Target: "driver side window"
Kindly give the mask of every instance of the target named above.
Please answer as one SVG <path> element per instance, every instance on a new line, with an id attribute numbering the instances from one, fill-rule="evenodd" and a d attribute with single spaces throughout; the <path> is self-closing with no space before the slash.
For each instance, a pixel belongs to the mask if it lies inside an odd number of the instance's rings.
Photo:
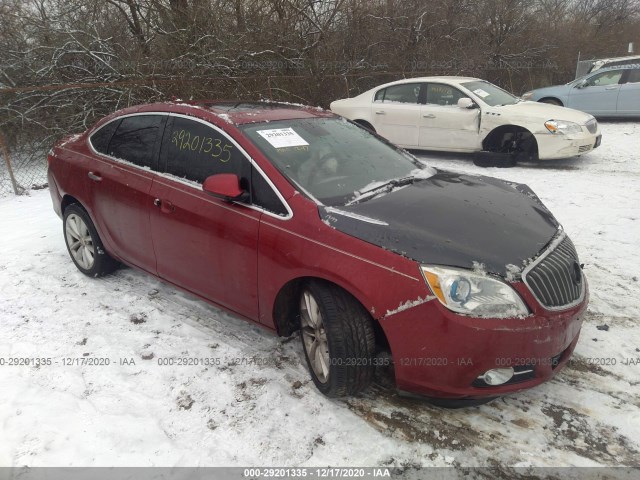
<path id="1" fill-rule="evenodd" d="M 608 71 L 595 75 L 587 80 L 584 86 L 605 86 L 618 84 L 622 75 L 622 71 Z"/>
<path id="2" fill-rule="evenodd" d="M 432 104 L 446 106 L 457 105 L 458 100 L 461 98 L 466 97 L 461 91 L 456 88 L 449 85 L 433 83 L 429 83 L 427 89 L 427 104 Z"/>
<path id="3" fill-rule="evenodd" d="M 166 173 L 195 182 L 201 183 L 209 176 L 221 173 L 230 173 L 235 174 L 243 181 L 249 182 L 250 174 L 250 164 L 244 156 L 226 137 L 216 130 L 202 123 L 180 117 L 172 117 L 164 136 L 161 163 Z"/>
<path id="4" fill-rule="evenodd" d="M 231 173 L 238 176 L 242 188 L 251 192 L 251 203 L 270 212 L 283 216 L 287 214 L 287 210 L 271 186 L 236 146 L 223 134 L 217 130 L 203 123 L 181 117 L 171 117 L 163 138 L 160 164 L 163 171 L 174 176 L 201 183 L 209 176 L 222 173 Z"/>

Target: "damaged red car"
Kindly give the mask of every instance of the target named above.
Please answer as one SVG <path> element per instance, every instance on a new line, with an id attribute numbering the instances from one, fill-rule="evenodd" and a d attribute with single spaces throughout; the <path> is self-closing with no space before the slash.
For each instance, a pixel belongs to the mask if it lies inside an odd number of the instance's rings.
<path id="1" fill-rule="evenodd" d="M 49 183 L 54 209 L 63 220 L 63 233 L 70 256 L 80 271 L 94 278 L 109 273 L 120 263 L 133 266 L 286 337 L 298 331 L 312 379 L 319 390 L 329 396 L 351 395 L 367 388 L 377 371 L 389 365 L 398 390 L 424 396 L 449 406 L 473 404 L 537 385 L 552 378 L 567 362 L 577 342 L 588 299 L 588 287 L 575 248 L 552 214 L 526 185 L 434 169 L 364 128 L 324 110 L 285 104 L 213 102 L 193 103 L 169 102 L 132 107 L 110 115 L 85 132 L 58 142 L 49 154 Z"/>

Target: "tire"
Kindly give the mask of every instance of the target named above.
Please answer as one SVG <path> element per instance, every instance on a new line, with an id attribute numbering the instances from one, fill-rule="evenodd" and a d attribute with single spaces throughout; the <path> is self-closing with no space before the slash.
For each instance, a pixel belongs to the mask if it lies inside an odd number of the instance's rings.
<path id="1" fill-rule="evenodd" d="M 543 103 L 548 104 L 559 106 L 563 106 L 561 102 L 555 99 L 551 98 L 544 98 L 540 100 L 539 99 L 539 103 Z"/>
<path id="2" fill-rule="evenodd" d="M 299 298 L 300 336 L 309 369 L 313 382 L 322 393 L 330 397 L 338 397 L 355 394 L 365 389 L 372 381 L 375 369 L 372 361 L 375 353 L 375 341 L 373 328 L 369 314 L 356 300 L 343 290 L 331 284 L 319 281 L 310 281 L 303 287 Z"/>
<path id="3" fill-rule="evenodd" d="M 484 168 L 490 167 L 509 168 L 516 165 L 516 155 L 511 153 L 500 153 L 494 152 L 482 151 L 480 152 L 476 152 L 473 157 L 473 163 L 477 166 Z"/>
<path id="4" fill-rule="evenodd" d="M 64 210 L 63 221 L 63 233 L 68 252 L 72 260 L 78 269 L 87 276 L 98 277 L 110 273 L 117 268 L 118 263 L 113 259 L 106 252 L 93 223 L 84 209 L 78 204 L 71 204 Z"/>

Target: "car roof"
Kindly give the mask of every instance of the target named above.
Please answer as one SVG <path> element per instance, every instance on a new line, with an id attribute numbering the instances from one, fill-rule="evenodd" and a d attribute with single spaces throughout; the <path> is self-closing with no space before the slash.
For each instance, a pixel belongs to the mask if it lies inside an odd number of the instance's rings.
<path id="1" fill-rule="evenodd" d="M 211 100 L 189 101 L 174 100 L 167 102 L 147 104 L 129 108 L 116 112 L 113 117 L 135 113 L 156 112 L 171 112 L 192 115 L 196 117 L 206 118 L 213 116 L 227 123 L 238 125 L 282 120 L 312 118 L 320 117 L 325 118 L 336 115 L 319 107 L 312 107 L 300 104 L 282 102 Z"/>
<path id="2" fill-rule="evenodd" d="M 640 63 L 637 63 L 633 64 L 629 64 L 617 65 L 605 66 L 596 70 L 589 72 L 589 74 L 594 73 L 600 73 L 613 70 L 635 69 L 639 69 L 640 67 Z"/>
<path id="3" fill-rule="evenodd" d="M 362 94 L 369 94 L 374 91 L 390 86 L 406 83 L 425 82 L 444 82 L 449 84 L 458 85 L 465 82 L 474 81 L 481 81 L 489 83 L 489 81 L 474 77 L 454 76 L 430 76 L 426 77 L 419 77 L 402 79 L 379 85 L 368 91 Z"/>
<path id="4" fill-rule="evenodd" d="M 474 77 L 456 76 L 429 76 L 427 77 L 422 77 L 408 78 L 390 82 L 386 85 L 390 84 L 399 83 L 410 83 L 418 81 L 418 82 L 441 81 L 445 81 L 453 83 L 460 83 L 470 81 L 487 81 L 482 79 Z"/>
<path id="5" fill-rule="evenodd" d="M 604 68 L 607 64 L 615 62 L 640 60 L 640 55 L 629 55 L 631 56 L 615 57 L 598 59 L 588 60 L 584 60 L 588 62 L 591 61 L 593 66 L 600 66 L 600 68 Z"/>

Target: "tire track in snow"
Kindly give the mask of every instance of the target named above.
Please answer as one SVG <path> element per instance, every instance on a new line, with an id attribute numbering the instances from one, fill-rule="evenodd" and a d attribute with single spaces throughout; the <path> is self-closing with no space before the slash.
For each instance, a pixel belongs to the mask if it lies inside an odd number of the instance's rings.
<path id="1" fill-rule="evenodd" d="M 569 451 L 576 457 L 576 462 L 588 460 L 601 465 L 636 465 L 639 445 L 612 427 L 589 417 L 592 412 L 583 410 L 579 402 L 569 401 L 579 392 L 583 395 L 597 394 L 614 400 L 625 415 L 637 414 L 640 402 L 624 395 L 630 385 L 612 372 L 590 366 L 586 369 L 580 356 L 576 356 L 574 369 L 570 365 L 549 384 L 497 400 L 487 405 L 458 410 L 441 409 L 422 401 L 399 396 L 394 390 L 377 384 L 362 394 L 338 402 L 384 435 L 409 444 L 424 444 L 432 446 L 440 454 L 449 454 L 466 464 L 472 460 L 486 465 L 497 455 L 503 456 L 513 447 L 513 438 L 530 436 L 533 432 L 538 442 L 523 442 L 521 453 L 517 451 L 510 461 L 515 464 L 523 459 L 519 454 L 531 455 L 540 447 L 542 460 L 556 466 Z M 217 340 L 245 355 L 283 355 L 283 374 L 312 388 L 296 335 L 292 338 L 282 340 L 235 316 L 179 291 L 170 285 L 134 270 L 122 269 L 112 276 L 99 280 L 142 298 L 148 298 L 150 305 L 200 330 L 212 334 L 212 340 Z M 251 403 L 264 381 L 257 370 L 254 375 L 237 382 L 238 401 Z M 607 321 L 600 315 L 590 315 L 587 321 Z M 561 388 L 567 391 L 558 398 L 553 398 L 554 391 Z M 626 323 L 624 317 L 613 321 Z M 602 376 L 602 382 L 593 381 Z"/>

